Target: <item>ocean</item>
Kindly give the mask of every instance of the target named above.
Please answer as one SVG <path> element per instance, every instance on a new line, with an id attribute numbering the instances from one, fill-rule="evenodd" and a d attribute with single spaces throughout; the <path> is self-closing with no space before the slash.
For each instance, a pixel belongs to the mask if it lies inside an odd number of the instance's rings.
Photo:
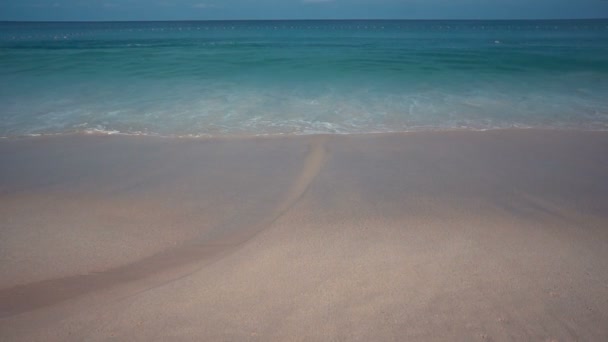
<path id="1" fill-rule="evenodd" d="M 480 130 L 518 127 L 532 128 L 608 130 L 608 20 L 536 21 L 395 21 L 342 20 L 338 21 L 187 21 L 165 22 L 0 22 L 0 137 L 50 134 L 94 133 L 172 136 L 218 136 L 335 133 L 340 134 L 465 129 Z"/>

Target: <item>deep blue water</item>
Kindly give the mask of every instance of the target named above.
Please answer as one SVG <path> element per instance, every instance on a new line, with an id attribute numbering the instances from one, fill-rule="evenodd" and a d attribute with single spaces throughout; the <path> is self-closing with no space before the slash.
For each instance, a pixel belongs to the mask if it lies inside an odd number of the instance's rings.
<path id="1" fill-rule="evenodd" d="M 0 136 L 97 131 L 167 135 L 193 135 L 349 133 L 448 129 L 459 128 L 482 129 L 516 127 L 608 129 L 608 20 L 576 21 L 253 21 L 69 23 L 0 23 Z"/>

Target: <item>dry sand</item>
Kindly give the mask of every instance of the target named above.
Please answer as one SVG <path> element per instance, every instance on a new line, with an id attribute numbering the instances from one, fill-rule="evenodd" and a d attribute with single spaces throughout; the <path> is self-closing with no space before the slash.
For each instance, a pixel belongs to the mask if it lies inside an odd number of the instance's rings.
<path id="1" fill-rule="evenodd" d="M 0 141 L 0 341 L 192 340 L 225 341 L 255 340 L 468 341 L 604 341 L 608 340 L 608 132 L 508 130 L 483 132 L 448 132 L 372 135 L 213 139 L 208 140 L 107 136 L 43 137 Z"/>

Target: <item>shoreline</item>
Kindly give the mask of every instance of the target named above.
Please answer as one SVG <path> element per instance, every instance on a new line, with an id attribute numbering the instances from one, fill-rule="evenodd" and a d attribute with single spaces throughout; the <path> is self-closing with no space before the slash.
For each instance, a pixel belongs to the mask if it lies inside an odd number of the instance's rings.
<path id="1" fill-rule="evenodd" d="M 509 129 L 484 131 L 459 131 L 189 139 L 94 135 L 47 136 L 0 140 L 0 329 L 0 335 L 10 340 L 163 339 L 179 336 L 184 339 L 241 339 L 280 340 L 333 338 L 390 340 L 397 336 L 428 340 L 575 339 L 601 340 L 608 337 L 608 308 L 602 299 L 608 297 L 608 229 L 608 131 Z"/>
<path id="2" fill-rule="evenodd" d="M 584 128 L 562 127 L 509 127 L 505 128 L 439 128 L 433 129 L 427 128 L 398 131 L 358 132 L 347 132 L 343 133 L 335 132 L 301 133 L 265 133 L 253 134 L 249 133 L 243 134 L 171 134 L 167 135 L 152 133 L 143 133 L 137 132 L 133 133 L 114 131 L 97 130 L 56 133 L 35 133 L 22 135 L 0 136 L 0 141 L 15 141 L 28 139 L 47 138 L 78 137 L 134 137 L 185 140 L 216 140 L 220 141 L 225 140 L 272 139 L 310 137 L 371 136 L 385 136 L 419 134 L 435 134 L 459 132 L 463 133 L 506 132 L 531 131 L 540 132 L 608 132 L 608 127 L 604 128 Z"/>

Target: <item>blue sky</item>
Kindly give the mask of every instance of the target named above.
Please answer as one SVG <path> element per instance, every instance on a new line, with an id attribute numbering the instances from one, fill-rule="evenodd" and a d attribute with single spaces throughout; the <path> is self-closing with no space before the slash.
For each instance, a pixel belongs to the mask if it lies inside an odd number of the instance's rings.
<path id="1" fill-rule="evenodd" d="M 509 19 L 558 18 L 608 18 L 608 0 L 173 0 L 0 0 L 0 20 L 180 20 L 233 19 L 334 19 L 367 18 L 388 19 L 392 18 L 415 19 Z"/>

